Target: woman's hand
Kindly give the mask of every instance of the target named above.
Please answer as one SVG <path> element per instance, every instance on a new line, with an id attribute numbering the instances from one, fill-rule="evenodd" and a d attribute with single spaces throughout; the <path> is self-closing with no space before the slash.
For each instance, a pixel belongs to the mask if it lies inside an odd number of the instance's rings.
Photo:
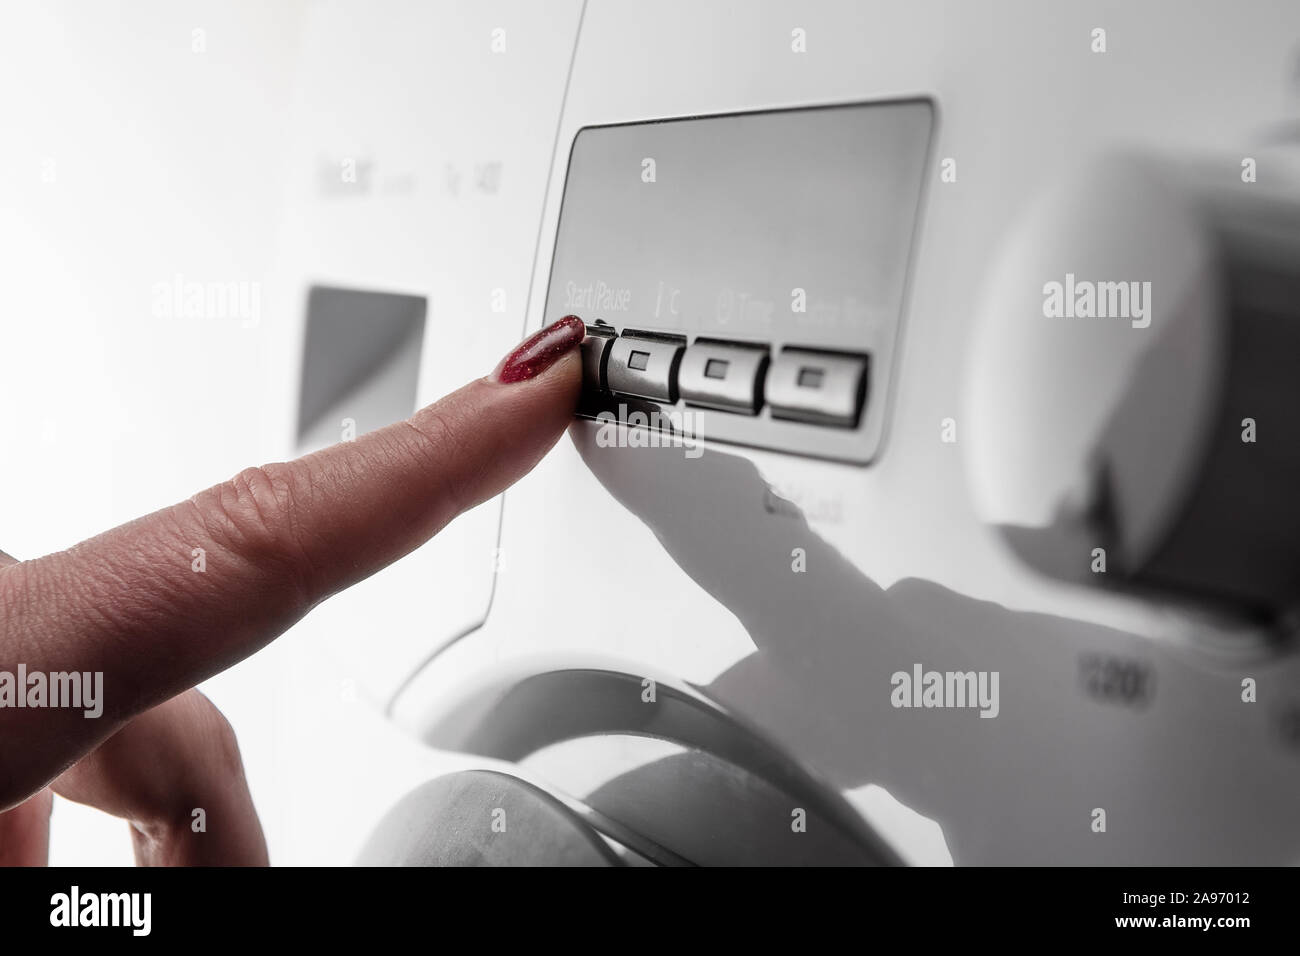
<path id="1" fill-rule="evenodd" d="M 186 501 L 99 535 L 63 552 L 19 563 L 0 552 L 0 864 L 41 864 L 47 858 L 50 789 L 130 820 L 139 863 L 265 864 L 266 849 L 230 726 L 194 685 L 260 649 L 320 602 L 417 548 L 460 513 L 498 494 L 529 471 L 555 442 L 571 418 L 579 391 L 582 321 L 570 315 L 526 340 L 494 371 L 401 422 L 294 461 L 250 468 Z M 15 707 L 5 696 L 4 671 L 14 691 L 20 664 L 27 674 L 102 673 L 102 715 L 90 718 L 81 707 Z M 221 840 L 190 830 L 192 807 L 222 817 Z M 191 570 L 194 548 L 205 550 L 206 574 Z"/>

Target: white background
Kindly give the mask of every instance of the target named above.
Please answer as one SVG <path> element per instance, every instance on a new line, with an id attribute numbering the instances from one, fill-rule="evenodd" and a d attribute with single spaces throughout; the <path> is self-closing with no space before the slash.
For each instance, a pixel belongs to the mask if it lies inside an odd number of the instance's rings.
<path id="1" fill-rule="evenodd" d="M 185 497 L 250 465 L 285 455 L 281 435 L 269 434 L 262 415 L 266 324 L 155 317 L 153 286 L 174 280 L 262 282 L 272 258 L 285 187 L 284 140 L 305 3 L 196 3 L 170 2 L 5 4 L 0 19 L 0 255 L 4 277 L 0 374 L 0 548 L 19 558 L 37 557 Z M 349 863 L 369 828 L 398 794 L 446 766 L 446 761 L 400 735 L 354 698 L 328 657 L 296 651 L 291 636 L 202 687 L 234 724 L 275 863 Z M 53 864 L 129 864 L 132 860 L 125 823 L 60 800 L 54 814 Z M 194 29 L 205 30 L 203 54 L 192 51 Z"/>

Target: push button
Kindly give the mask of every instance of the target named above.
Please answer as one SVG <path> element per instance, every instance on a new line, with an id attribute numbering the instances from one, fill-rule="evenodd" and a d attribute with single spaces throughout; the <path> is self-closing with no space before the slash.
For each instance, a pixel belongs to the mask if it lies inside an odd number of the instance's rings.
<path id="1" fill-rule="evenodd" d="M 821 424 L 851 427 L 856 425 L 866 390 L 867 356 L 853 356 L 787 348 L 773 361 L 767 376 L 765 392 L 773 417 Z"/>
<path id="2" fill-rule="evenodd" d="M 707 342 L 697 342 L 685 350 L 678 374 L 678 391 L 683 400 L 693 405 L 754 415 L 762 404 L 762 377 L 768 362 L 768 354 L 765 348 Z"/>
<path id="3" fill-rule="evenodd" d="M 606 376 L 606 362 L 611 347 L 615 339 L 615 331 L 607 326 L 586 326 L 586 335 L 581 345 L 581 351 L 583 370 L 583 388 L 590 393 L 607 389 Z"/>
<path id="4" fill-rule="evenodd" d="M 611 391 L 630 396 L 668 403 L 676 402 L 676 373 L 684 343 L 681 339 L 666 336 L 656 337 L 640 334 L 626 334 L 613 340 L 606 365 L 606 384 Z"/>

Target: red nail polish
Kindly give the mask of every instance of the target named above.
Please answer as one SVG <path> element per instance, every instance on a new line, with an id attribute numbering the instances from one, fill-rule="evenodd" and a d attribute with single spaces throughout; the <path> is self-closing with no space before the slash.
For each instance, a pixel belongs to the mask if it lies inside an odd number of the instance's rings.
<path id="1" fill-rule="evenodd" d="M 580 344 L 585 334 L 585 325 L 581 319 L 573 315 L 568 315 L 539 331 L 525 340 L 510 353 L 497 368 L 494 376 L 497 381 L 503 383 L 512 383 L 531 379 L 544 371 L 563 355 Z"/>

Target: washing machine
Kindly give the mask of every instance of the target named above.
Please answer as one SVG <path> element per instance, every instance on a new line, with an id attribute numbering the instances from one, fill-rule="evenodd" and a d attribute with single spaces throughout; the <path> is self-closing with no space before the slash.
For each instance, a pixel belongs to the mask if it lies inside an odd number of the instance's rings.
<path id="1" fill-rule="evenodd" d="M 368 712 L 430 752 L 461 755 L 458 770 L 393 793 L 359 859 L 377 863 L 820 864 L 1287 864 L 1300 857 L 1300 667 L 1291 647 L 1300 573 L 1297 273 L 1300 269 L 1300 7 L 1282 2 L 745 2 L 552 0 L 453 5 L 314 3 L 305 11 L 289 140 L 292 166 L 268 312 L 293 317 L 267 334 L 276 399 L 266 413 L 290 450 L 306 451 L 400 418 L 488 368 L 520 338 L 570 313 L 586 322 L 583 397 L 566 436 L 517 487 L 464 515 L 413 555 L 314 612 L 312 652 L 343 661 Z"/>

